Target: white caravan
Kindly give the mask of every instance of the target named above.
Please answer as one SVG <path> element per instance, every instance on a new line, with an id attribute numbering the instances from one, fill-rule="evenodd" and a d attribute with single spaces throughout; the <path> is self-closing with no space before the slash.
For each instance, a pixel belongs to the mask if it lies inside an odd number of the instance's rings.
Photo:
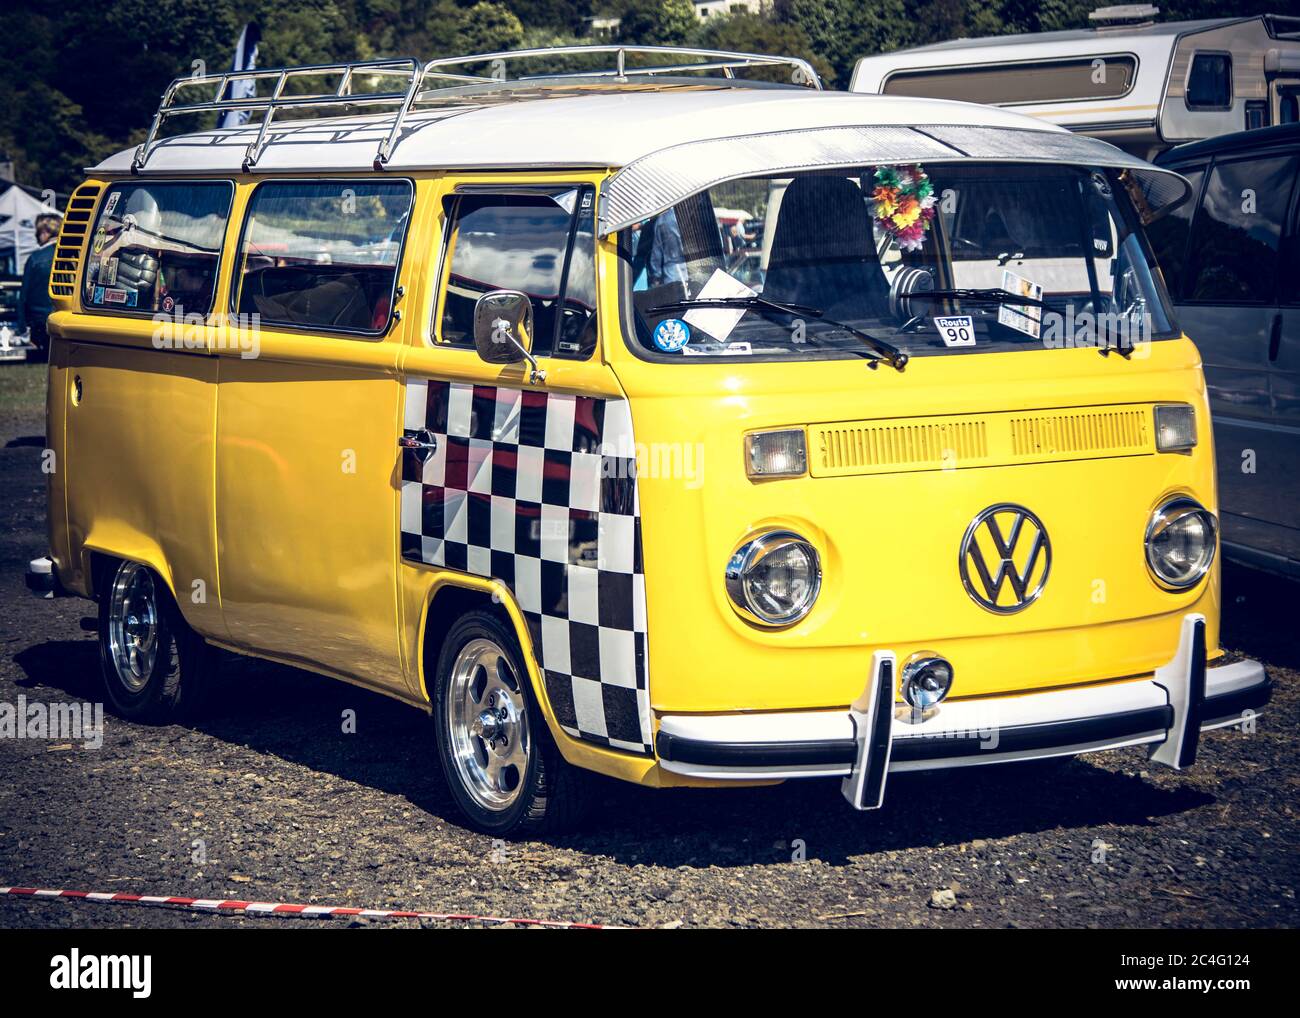
<path id="1" fill-rule="evenodd" d="M 1109 141 L 1145 159 L 1175 145 L 1257 127 L 1297 122 L 1300 103 L 1300 17 L 1273 15 L 1158 23 L 1156 6 L 1136 4 L 1098 9 L 1090 17 L 1097 27 L 1091 29 L 958 40 L 862 58 L 856 66 L 850 91 L 965 100 L 1003 107 Z"/>

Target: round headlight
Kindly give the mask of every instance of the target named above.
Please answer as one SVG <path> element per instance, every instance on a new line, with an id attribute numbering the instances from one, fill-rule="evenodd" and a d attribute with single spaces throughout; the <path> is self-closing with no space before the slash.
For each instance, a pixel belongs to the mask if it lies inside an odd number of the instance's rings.
<path id="1" fill-rule="evenodd" d="M 775 531 L 761 535 L 738 548 L 728 563 L 725 576 L 726 587 L 731 600 L 744 615 L 754 621 L 771 626 L 784 626 L 798 621 L 808 614 L 819 592 L 821 577 L 819 559 L 815 549 L 808 541 L 791 532 Z"/>
<path id="2" fill-rule="evenodd" d="M 1145 539 L 1146 554 L 1148 565 L 1157 581 L 1168 588 L 1183 589 L 1193 586 L 1206 574 L 1212 564 L 1217 546 L 1217 518 L 1189 496 L 1179 496 L 1164 503 L 1155 510 L 1148 526 Z"/>

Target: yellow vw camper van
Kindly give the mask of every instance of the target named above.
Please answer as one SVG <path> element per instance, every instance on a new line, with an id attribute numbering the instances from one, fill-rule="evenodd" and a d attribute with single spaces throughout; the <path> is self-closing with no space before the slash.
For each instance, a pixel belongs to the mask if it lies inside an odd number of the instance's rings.
<path id="1" fill-rule="evenodd" d="M 736 53 L 600 47 L 266 71 L 179 80 L 166 91 L 146 143 L 95 166 L 70 201 L 51 280 L 49 556 L 31 563 L 31 587 L 96 599 L 106 695 L 122 717 L 163 721 L 194 711 L 213 682 L 212 647 L 296 665 L 393 696 L 429 713 L 445 778 L 471 825 L 505 835 L 557 828 L 580 815 L 587 771 L 650 786 L 719 786 L 833 776 L 856 809 L 879 806 L 890 774 L 1146 745 L 1160 764 L 1190 766 L 1202 730 L 1243 723 L 1269 699 L 1264 668 L 1220 651 L 1215 474 L 1201 358 L 1177 325 L 1141 227 L 1186 198 L 1187 182 L 1104 143 L 993 108 L 943 101 L 826 92 L 804 62 Z M 254 123 L 235 129 L 169 134 L 177 117 L 250 110 Z M 229 99 L 235 78 L 253 79 L 257 96 Z"/>

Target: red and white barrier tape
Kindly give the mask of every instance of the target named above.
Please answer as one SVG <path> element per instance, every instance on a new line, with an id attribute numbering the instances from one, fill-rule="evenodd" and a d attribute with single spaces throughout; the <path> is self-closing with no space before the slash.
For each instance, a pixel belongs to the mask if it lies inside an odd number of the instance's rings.
<path id="1" fill-rule="evenodd" d="M 322 905 L 309 905 L 220 899 L 201 899 L 179 896 L 151 896 L 120 892 L 116 893 L 22 887 L 0 887 L 0 895 L 48 899 L 58 898 L 170 907 L 225 914 L 279 915 L 304 918 L 355 917 L 389 919 L 420 919 L 454 922 L 472 922 L 567 929 L 617 929 L 604 924 L 512 917 L 487 916 L 464 913 L 441 913 L 421 911 L 376 909 Z"/>

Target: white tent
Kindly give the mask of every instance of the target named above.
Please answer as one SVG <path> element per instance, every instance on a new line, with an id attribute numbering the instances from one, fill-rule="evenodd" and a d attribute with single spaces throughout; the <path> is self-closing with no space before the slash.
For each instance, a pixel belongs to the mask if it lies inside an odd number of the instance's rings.
<path id="1" fill-rule="evenodd" d="M 37 248 L 34 229 L 35 217 L 43 213 L 54 211 L 29 194 L 22 188 L 15 185 L 0 194 L 0 263 L 10 262 L 12 273 L 20 274 L 30 253 Z"/>

